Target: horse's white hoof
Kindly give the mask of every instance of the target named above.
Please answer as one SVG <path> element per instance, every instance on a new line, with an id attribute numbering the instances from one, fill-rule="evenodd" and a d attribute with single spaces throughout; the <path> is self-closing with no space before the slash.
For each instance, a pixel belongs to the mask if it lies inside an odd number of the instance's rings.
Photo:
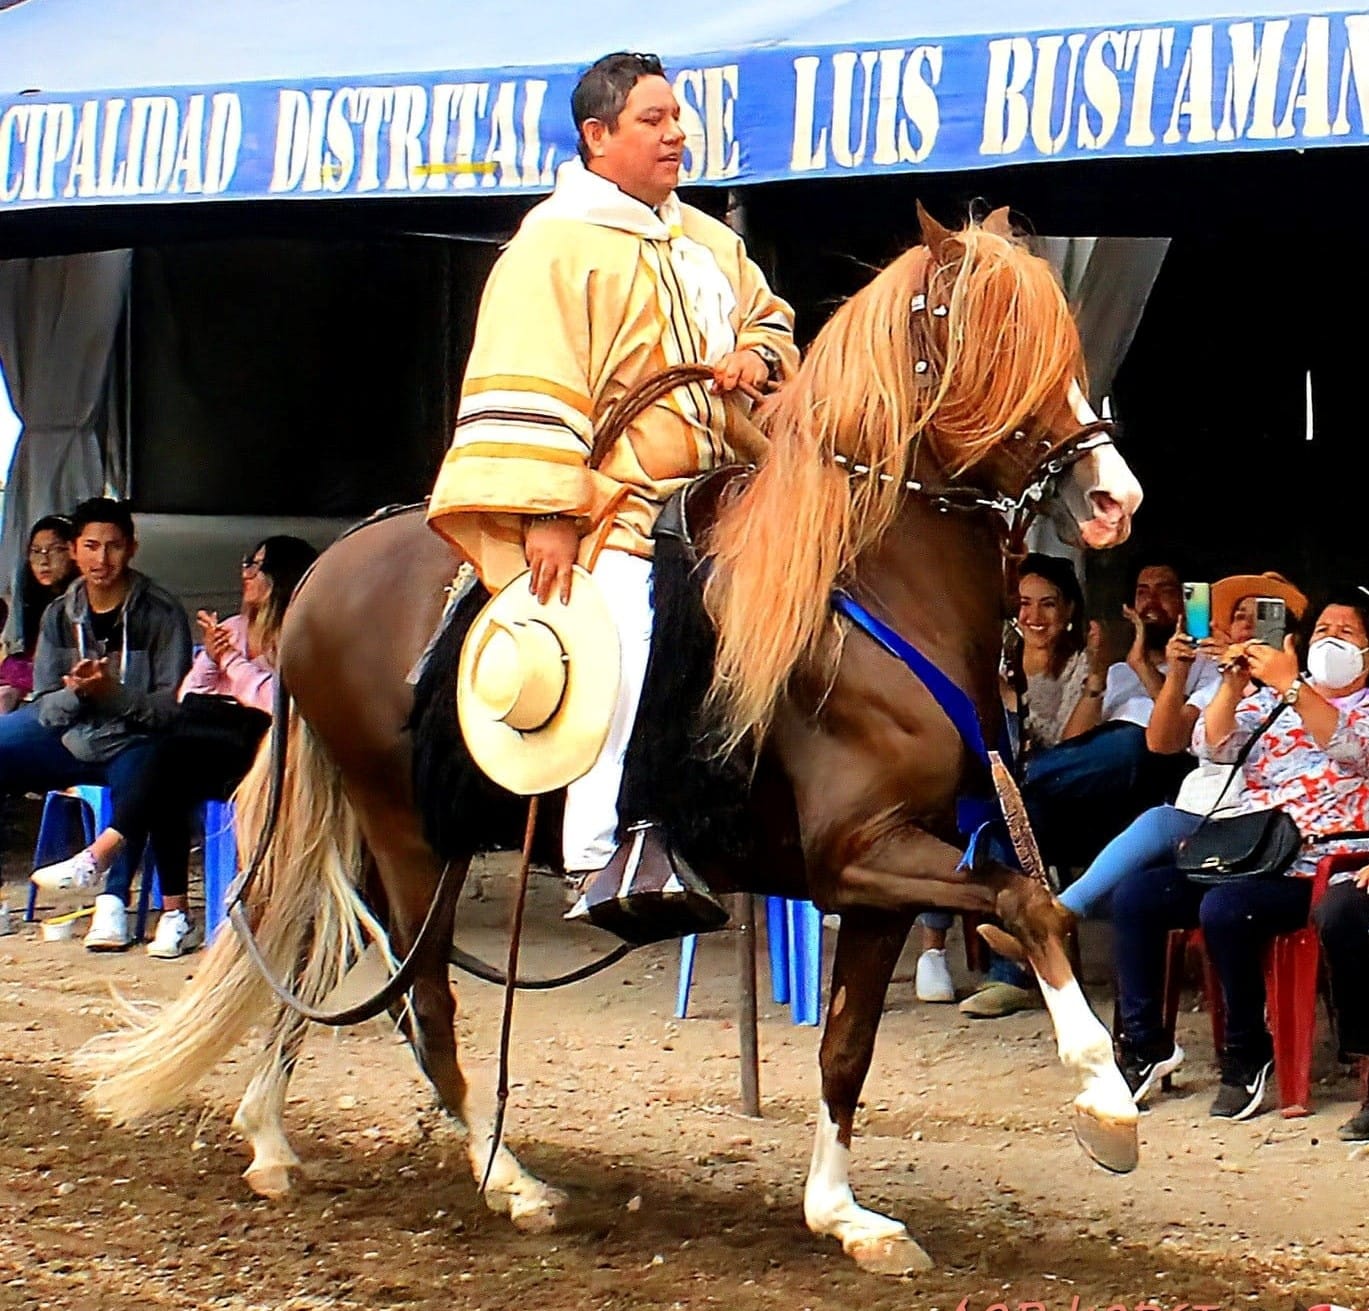
<path id="1" fill-rule="evenodd" d="M 282 1163 L 262 1166 L 252 1165 L 248 1167 L 243 1176 L 249 1187 L 256 1195 L 268 1200 L 278 1200 L 287 1196 L 292 1190 L 292 1184 L 290 1167 Z"/>
<path id="2" fill-rule="evenodd" d="M 1129 1113 L 1112 1114 L 1087 1104 L 1082 1096 L 1073 1103 L 1071 1119 L 1076 1138 L 1090 1158 L 1105 1169 L 1115 1173 L 1128 1173 L 1135 1169 L 1139 1161 L 1138 1116 L 1134 1106 Z"/>
<path id="3" fill-rule="evenodd" d="M 535 1197 L 528 1198 L 518 1197 L 513 1199 L 508 1210 L 510 1220 L 517 1229 L 525 1233 L 548 1233 L 559 1227 L 562 1211 L 569 1201 L 567 1195 L 556 1189 L 548 1187 Z"/>
<path id="4" fill-rule="evenodd" d="M 862 1270 L 875 1274 L 898 1277 L 927 1272 L 934 1268 L 934 1263 L 922 1247 L 905 1232 L 877 1238 L 853 1239 L 844 1244 L 844 1249 Z"/>

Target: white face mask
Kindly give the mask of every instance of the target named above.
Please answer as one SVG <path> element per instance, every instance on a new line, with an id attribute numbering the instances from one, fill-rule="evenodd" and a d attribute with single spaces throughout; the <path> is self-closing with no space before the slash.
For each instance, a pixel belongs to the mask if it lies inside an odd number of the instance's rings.
<path id="1" fill-rule="evenodd" d="M 1327 689 L 1337 689 L 1345 687 L 1354 682 L 1365 670 L 1363 655 L 1369 648 L 1357 648 L 1351 642 L 1338 638 L 1323 638 L 1312 642 L 1308 650 L 1307 669 L 1314 683 Z"/>

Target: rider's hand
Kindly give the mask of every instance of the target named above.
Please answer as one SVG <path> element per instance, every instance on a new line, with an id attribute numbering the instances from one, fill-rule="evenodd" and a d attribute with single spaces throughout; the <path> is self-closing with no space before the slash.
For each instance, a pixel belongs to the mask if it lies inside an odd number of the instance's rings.
<path id="1" fill-rule="evenodd" d="M 753 350 L 745 349 L 730 353 L 714 366 L 713 390 L 719 394 L 725 394 L 739 389 L 754 399 L 759 397 L 769 377 L 769 369 L 765 361 Z"/>
<path id="2" fill-rule="evenodd" d="M 526 522 L 524 536 L 524 554 L 531 571 L 530 590 L 544 605 L 554 593 L 558 593 L 563 604 L 569 602 L 575 564 L 580 546 L 580 535 L 573 521 L 566 518 L 543 519 L 537 518 Z"/>

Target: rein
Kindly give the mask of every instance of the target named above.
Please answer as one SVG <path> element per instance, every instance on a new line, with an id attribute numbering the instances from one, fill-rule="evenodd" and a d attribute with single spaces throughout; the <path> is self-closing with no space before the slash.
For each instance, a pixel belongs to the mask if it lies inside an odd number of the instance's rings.
<path id="1" fill-rule="evenodd" d="M 370 997 L 353 1006 L 332 1013 L 319 1010 L 298 999 L 274 974 L 252 933 L 244 899 L 259 874 L 275 834 L 286 768 L 289 697 L 282 676 L 277 675 L 274 697 L 271 748 L 271 771 L 267 807 L 267 818 L 248 867 L 239 874 L 227 892 L 227 914 L 248 955 L 274 994 L 281 1002 L 306 1019 L 334 1028 L 355 1024 L 379 1015 L 408 991 L 425 952 L 430 950 L 441 916 L 437 913 L 449 894 L 452 878 L 452 862 L 445 864 L 432 903 L 408 954 L 388 981 Z"/>

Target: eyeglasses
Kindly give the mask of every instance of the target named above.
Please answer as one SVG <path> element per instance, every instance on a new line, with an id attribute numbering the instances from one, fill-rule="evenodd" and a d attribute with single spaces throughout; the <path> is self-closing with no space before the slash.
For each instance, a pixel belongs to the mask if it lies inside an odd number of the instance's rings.
<path id="1" fill-rule="evenodd" d="M 29 548 L 28 559 L 46 561 L 54 557 L 65 557 L 70 555 L 70 548 L 64 544 L 47 547 L 39 547 Z"/>
<path id="2" fill-rule="evenodd" d="M 254 577 L 260 573 L 264 565 L 264 561 L 249 557 L 244 557 L 241 562 L 241 568 L 243 573 L 249 577 Z"/>

